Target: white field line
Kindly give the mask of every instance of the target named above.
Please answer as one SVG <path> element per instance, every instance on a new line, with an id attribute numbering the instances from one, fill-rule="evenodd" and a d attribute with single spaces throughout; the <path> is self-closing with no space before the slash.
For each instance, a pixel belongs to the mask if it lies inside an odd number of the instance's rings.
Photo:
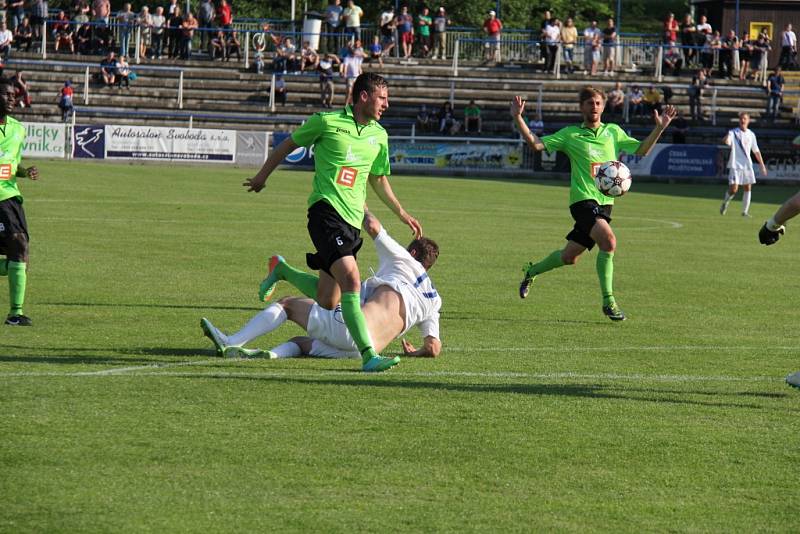
<path id="1" fill-rule="evenodd" d="M 751 351 L 778 350 L 797 350 L 797 346 L 760 346 L 756 347 L 748 346 L 692 345 L 655 345 L 651 346 L 612 346 L 578 347 L 549 346 L 543 347 L 442 347 L 449 352 L 538 352 L 566 353 L 579 352 L 611 352 L 660 351 Z"/>

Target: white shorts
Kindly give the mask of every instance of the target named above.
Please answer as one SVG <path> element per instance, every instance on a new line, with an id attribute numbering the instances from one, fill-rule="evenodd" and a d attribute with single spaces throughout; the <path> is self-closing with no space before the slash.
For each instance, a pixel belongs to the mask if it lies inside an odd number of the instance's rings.
<path id="1" fill-rule="evenodd" d="M 309 336 L 320 341 L 327 345 L 344 353 L 353 353 L 358 356 L 359 352 L 344 322 L 342 315 L 341 309 L 338 305 L 334 310 L 327 310 L 314 303 L 309 314 L 307 329 Z M 318 356 L 325 356 L 330 357 L 330 354 L 314 354 Z"/>
<path id="2" fill-rule="evenodd" d="M 754 171 L 751 169 L 730 169 L 728 181 L 729 181 L 729 185 L 751 185 L 756 183 Z"/>

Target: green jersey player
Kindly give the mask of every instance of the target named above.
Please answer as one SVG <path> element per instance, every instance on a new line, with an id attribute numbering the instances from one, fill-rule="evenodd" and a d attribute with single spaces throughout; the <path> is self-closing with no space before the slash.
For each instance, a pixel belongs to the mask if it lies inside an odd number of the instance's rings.
<path id="1" fill-rule="evenodd" d="M 278 280 L 287 280 L 326 309 L 332 309 L 340 303 L 345 324 L 362 356 L 362 369 L 369 372 L 384 371 L 399 362 L 399 358 L 383 358 L 375 351 L 360 305 L 360 275 L 355 257 L 362 243 L 360 229 L 364 215 L 367 181 L 379 197 L 400 219 L 410 227 L 417 238 L 421 237 L 422 229 L 419 223 L 403 209 L 393 192 L 387 177 L 390 173 L 387 133 L 377 121 L 388 107 L 388 85 L 382 77 L 372 72 L 358 76 L 353 89 L 354 104 L 338 111 L 315 114 L 272 152 L 259 172 L 243 184 L 249 191 L 258 192 L 264 188 L 267 178 L 284 158 L 298 147 L 314 145 L 315 172 L 312 192 L 308 201 L 308 231 L 317 252 L 306 255 L 309 268 L 321 270 L 319 277 L 292 268 L 278 256 L 271 257 L 269 274 L 260 287 L 259 294 L 263 301 L 269 298 Z"/>
<path id="2" fill-rule="evenodd" d="M 654 110 L 655 128 L 642 143 L 630 137 L 617 124 L 605 124 L 600 121 L 605 104 L 605 94 L 600 90 L 589 86 L 582 89 L 579 95 L 580 106 L 583 122 L 579 125 L 568 126 L 551 135 L 539 138 L 529 130 L 523 117 L 525 101 L 517 95 L 511 103 L 511 114 L 519 130 L 529 146 L 536 151 L 562 151 L 569 157 L 571 169 L 570 209 L 575 225 L 566 237 L 567 241 L 565 248 L 553 252 L 537 263 L 529 263 L 523 269 L 524 275 L 518 294 L 525 299 L 536 276 L 561 266 L 575 264 L 582 253 L 597 244 L 600 250 L 596 263 L 602 297 L 602 310 L 611 320 L 620 321 L 625 319 L 625 315 L 616 302 L 613 293 L 613 258 L 616 247 L 616 238 L 610 224 L 614 199 L 603 194 L 595 187 L 594 176 L 597 166 L 607 161 L 616 160 L 621 151 L 643 156 L 649 152 L 677 113 L 673 106 L 666 106 L 662 117 Z"/>
<path id="3" fill-rule="evenodd" d="M 15 93 L 13 85 L 10 80 L 0 78 L 0 257 L 0 276 L 7 276 L 9 281 L 10 311 L 5 321 L 5 325 L 18 326 L 31 326 L 31 319 L 22 313 L 26 289 L 29 238 L 23 205 L 23 198 L 17 184 L 16 177 L 26 177 L 34 180 L 38 179 L 38 170 L 34 167 L 25 168 L 19 165 L 22 154 L 22 146 L 26 138 L 26 129 L 20 122 L 9 116 L 15 105 Z"/>

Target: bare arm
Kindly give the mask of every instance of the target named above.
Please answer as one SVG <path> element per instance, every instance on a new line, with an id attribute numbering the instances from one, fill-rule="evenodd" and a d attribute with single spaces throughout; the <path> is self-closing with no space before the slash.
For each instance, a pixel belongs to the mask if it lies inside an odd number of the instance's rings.
<path id="1" fill-rule="evenodd" d="M 372 239 L 375 239 L 380 232 L 382 228 L 380 221 L 370 212 L 369 212 L 365 205 L 364 218 L 362 224 L 364 229 Z"/>
<path id="2" fill-rule="evenodd" d="M 545 146 L 537 136 L 529 129 L 522 116 L 526 101 L 520 96 L 515 96 L 511 103 L 510 113 L 520 133 L 530 148 L 536 151 L 540 151 L 545 150 Z"/>
<path id="3" fill-rule="evenodd" d="M 773 216 L 773 220 L 777 225 L 781 226 L 786 223 L 786 222 L 800 213 L 800 193 L 797 193 L 783 204 L 776 212 Z"/>
<path id="4" fill-rule="evenodd" d="M 423 341 L 423 345 L 421 348 L 417 349 L 405 339 L 401 340 L 403 346 L 404 354 L 407 356 L 420 357 L 437 357 L 441 351 L 441 341 L 433 336 L 426 336 Z"/>
<path id="5" fill-rule="evenodd" d="M 663 115 L 659 115 L 655 109 L 654 113 L 655 128 L 641 144 L 635 154 L 641 156 L 646 156 L 657 142 L 661 135 L 667 128 L 676 115 L 678 113 L 674 107 L 670 105 L 665 107 Z"/>
<path id="6" fill-rule="evenodd" d="M 383 175 L 377 175 L 369 174 L 369 181 L 373 189 L 385 205 L 390 208 L 397 217 L 411 228 L 416 239 L 422 236 L 422 228 L 419 222 L 405 211 L 394 194 L 387 177 Z"/>
<path id="7" fill-rule="evenodd" d="M 762 174 L 765 178 L 768 174 L 768 173 L 761 154 L 759 151 L 755 151 L 754 154 L 755 158 L 759 164 L 762 172 Z"/>
<path id="8" fill-rule="evenodd" d="M 279 164 L 293 151 L 299 147 L 289 135 L 278 147 L 276 147 L 271 153 L 262 167 L 255 176 L 246 180 L 242 185 L 248 188 L 247 192 L 260 192 L 264 187 L 267 179 Z"/>

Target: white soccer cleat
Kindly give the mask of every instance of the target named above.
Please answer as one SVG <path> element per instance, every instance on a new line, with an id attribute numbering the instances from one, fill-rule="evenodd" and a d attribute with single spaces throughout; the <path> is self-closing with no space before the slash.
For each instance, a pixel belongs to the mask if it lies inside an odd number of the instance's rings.
<path id="1" fill-rule="evenodd" d="M 787 384 L 791 386 L 796 388 L 800 388 L 800 371 L 798 371 L 794 373 L 787 376 L 785 380 Z"/>
<path id="2" fill-rule="evenodd" d="M 243 347 L 233 346 L 228 346 L 223 351 L 224 358 L 239 359 L 259 358 L 266 359 L 277 359 L 277 355 L 271 351 L 259 349 L 248 349 Z"/>

